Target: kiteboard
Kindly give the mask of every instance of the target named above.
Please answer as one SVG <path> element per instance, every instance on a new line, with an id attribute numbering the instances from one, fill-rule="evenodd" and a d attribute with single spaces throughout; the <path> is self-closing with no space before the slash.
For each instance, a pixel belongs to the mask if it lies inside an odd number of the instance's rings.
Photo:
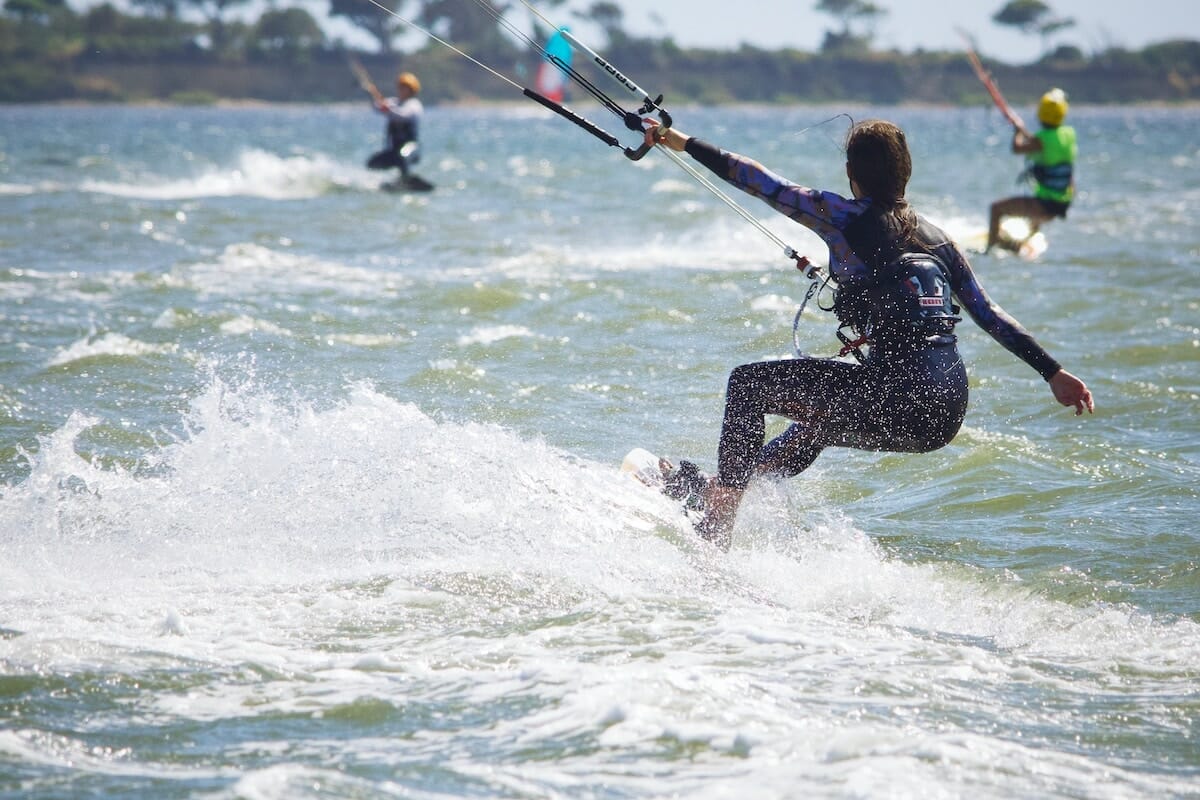
<path id="1" fill-rule="evenodd" d="M 621 472 L 628 474 L 642 484 L 656 490 L 680 503 L 684 512 L 694 521 L 703 514 L 703 491 L 709 479 L 690 462 L 682 460 L 677 468 L 644 448 L 634 448 L 626 454 L 621 465 Z"/>
<path id="2" fill-rule="evenodd" d="M 664 483 L 663 474 L 659 457 L 643 448 L 634 448 L 626 454 L 621 465 L 621 471 L 630 475 L 641 483 L 652 488 L 661 489 Z"/>
<path id="3" fill-rule="evenodd" d="M 1022 241 L 1010 243 L 1001 242 L 1001 246 L 1007 247 L 1011 244 L 1015 244 L 1015 251 L 1019 258 L 1026 261 L 1035 261 L 1041 257 L 1045 252 L 1048 246 L 1047 240 L 1044 234 L 1040 230 Z"/>
<path id="4" fill-rule="evenodd" d="M 1018 217 L 1011 217 L 1003 220 L 1000 227 L 1000 235 L 996 243 L 996 247 L 1016 255 L 1024 261 L 1035 261 L 1045 253 L 1048 247 L 1048 241 L 1041 231 L 1032 232 L 1028 220 Z M 958 243 L 968 252 L 981 253 L 985 252 L 987 241 L 987 229 L 981 229 L 961 238 Z"/>
<path id="5" fill-rule="evenodd" d="M 416 175 L 410 175 L 406 177 L 400 177 L 392 181 L 386 182 L 380 185 L 380 189 L 389 192 L 397 193 L 418 192 L 426 192 L 431 191 L 436 187 L 432 183 Z"/>

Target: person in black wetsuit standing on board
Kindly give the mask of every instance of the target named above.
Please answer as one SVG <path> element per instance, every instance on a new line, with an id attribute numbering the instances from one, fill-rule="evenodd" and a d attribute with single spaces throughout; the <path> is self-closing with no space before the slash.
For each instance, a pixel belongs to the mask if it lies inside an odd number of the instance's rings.
<path id="1" fill-rule="evenodd" d="M 955 437 L 967 411 L 967 375 L 956 345 L 957 300 L 977 324 L 1046 379 L 1056 400 L 1080 413 L 1094 411 L 1093 396 L 1083 381 L 1062 368 L 1013 317 L 989 299 L 957 244 L 909 207 L 904 193 L 911 174 L 911 158 L 903 130 L 888 121 L 869 120 L 855 124 L 848 133 L 846 170 L 852 198 L 791 183 L 747 158 L 720 149 L 673 128 L 662 130 L 653 119 L 647 120 L 646 141 L 687 153 L 715 174 L 818 234 L 829 248 L 829 272 L 836 285 L 834 309 L 842 326 L 851 329 L 868 352 L 860 363 L 808 357 L 746 364 L 735 368 L 728 379 L 716 477 L 705 480 L 687 461 L 674 471 L 664 462 L 667 490 L 699 493 L 704 513 L 696 528 L 703 538 L 728 548 L 736 511 L 753 475 L 793 476 L 807 469 L 825 447 L 838 446 L 874 451 L 927 452 L 943 447 Z M 766 415 L 784 416 L 795 421 L 784 433 L 764 446 Z"/>
<path id="2" fill-rule="evenodd" d="M 421 90 L 420 80 L 412 72 L 401 72 L 396 79 L 397 97 L 384 97 L 375 85 L 366 79 L 362 86 L 371 96 L 375 109 L 387 118 L 385 147 L 368 158 L 367 167 L 373 170 L 398 168 L 401 174 L 395 184 L 389 184 L 384 188 L 400 188 L 416 190 L 427 190 L 433 188 L 431 184 L 411 172 L 411 168 L 420 160 L 419 130 L 424 108 L 418 96 Z"/>

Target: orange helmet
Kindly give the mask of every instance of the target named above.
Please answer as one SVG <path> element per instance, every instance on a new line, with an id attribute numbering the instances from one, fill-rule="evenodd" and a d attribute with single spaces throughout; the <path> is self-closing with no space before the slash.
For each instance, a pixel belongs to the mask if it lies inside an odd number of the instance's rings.
<path id="1" fill-rule="evenodd" d="M 420 81 L 412 72 L 402 72 L 397 77 L 396 81 L 398 86 L 402 86 L 407 88 L 415 94 L 419 94 L 421 89 Z"/>

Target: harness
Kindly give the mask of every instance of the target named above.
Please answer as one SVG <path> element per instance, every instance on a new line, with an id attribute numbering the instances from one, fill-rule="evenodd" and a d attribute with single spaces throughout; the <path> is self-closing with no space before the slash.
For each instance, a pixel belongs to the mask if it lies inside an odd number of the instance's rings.
<path id="1" fill-rule="evenodd" d="M 901 251 L 893 219 L 888 215 L 868 211 L 844 230 L 852 247 L 868 267 L 866 275 L 840 281 L 834 294 L 833 310 L 839 321 L 838 338 L 844 345 L 838 356 L 852 353 L 860 362 L 864 360 L 860 349 L 863 345 L 881 342 L 917 342 L 931 337 L 952 335 L 960 310 L 953 300 L 948 270 L 944 263 L 932 253 L 914 250 Z"/>
<path id="2" fill-rule="evenodd" d="M 409 142 L 417 139 L 416 126 L 413 120 L 408 118 L 390 118 L 387 123 L 387 138 L 390 149 L 397 150 Z"/>
<path id="3" fill-rule="evenodd" d="M 1073 173 L 1073 164 L 1069 162 L 1050 165 L 1036 163 L 1031 166 L 1028 171 L 1035 181 L 1042 187 L 1056 193 L 1065 193 L 1070 189 Z"/>
<path id="4" fill-rule="evenodd" d="M 834 301 L 834 310 L 842 329 L 849 328 L 870 341 L 872 332 L 881 330 L 908 331 L 925 336 L 952 332 L 954 323 L 960 320 L 957 306 L 953 303 L 951 289 L 944 265 L 935 255 L 909 251 L 868 277 L 839 284 Z"/>

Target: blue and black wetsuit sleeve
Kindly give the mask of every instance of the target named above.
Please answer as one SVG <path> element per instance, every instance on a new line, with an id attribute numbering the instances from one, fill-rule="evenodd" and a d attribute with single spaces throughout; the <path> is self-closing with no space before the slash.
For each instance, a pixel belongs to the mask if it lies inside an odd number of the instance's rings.
<path id="1" fill-rule="evenodd" d="M 835 279 L 840 280 L 864 273 L 867 269 L 850 246 L 842 230 L 869 206 L 871 202 L 849 199 L 832 192 L 816 190 L 796 183 L 777 175 L 751 159 L 726 151 L 696 138 L 686 141 L 685 151 L 695 160 L 721 178 L 743 191 L 766 202 L 775 210 L 802 225 L 818 235 L 829 249 L 829 272 Z"/>
<path id="2" fill-rule="evenodd" d="M 1047 381 L 1061 369 L 1061 365 L 1023 328 L 1017 320 L 992 301 L 978 280 L 966 259 L 955 245 L 948 242 L 934 248 L 934 252 L 948 268 L 952 290 L 962 306 L 976 323 L 999 343 L 1038 372 Z"/>
<path id="3" fill-rule="evenodd" d="M 694 137 L 686 141 L 685 152 L 708 169 L 724 178 L 728 175 L 728 160 L 718 147 Z"/>

